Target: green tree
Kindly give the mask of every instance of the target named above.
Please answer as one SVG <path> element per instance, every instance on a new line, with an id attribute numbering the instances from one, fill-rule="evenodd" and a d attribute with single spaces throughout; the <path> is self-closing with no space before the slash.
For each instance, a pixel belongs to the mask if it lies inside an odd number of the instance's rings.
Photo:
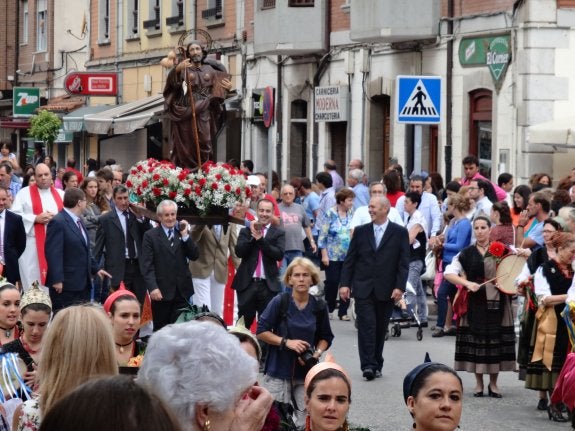
<path id="1" fill-rule="evenodd" d="M 57 115 L 47 110 L 42 110 L 39 114 L 32 116 L 30 123 L 31 125 L 27 135 L 52 145 L 57 136 L 62 124 L 62 122 Z"/>

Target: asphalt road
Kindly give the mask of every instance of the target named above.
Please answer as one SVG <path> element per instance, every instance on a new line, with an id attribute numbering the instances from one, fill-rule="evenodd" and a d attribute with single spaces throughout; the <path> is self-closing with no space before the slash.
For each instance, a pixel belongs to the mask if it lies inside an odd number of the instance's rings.
<path id="1" fill-rule="evenodd" d="M 429 352 L 432 360 L 453 365 L 455 337 L 432 338 L 430 328 L 424 329 L 422 342 L 416 340 L 416 328 L 405 329 L 399 338 L 391 338 L 386 342 L 384 350 L 384 365 L 382 378 L 367 382 L 362 378 L 357 350 L 357 333 L 352 322 L 332 320 L 332 327 L 336 336 L 331 350 L 337 361 L 348 370 L 352 379 L 352 402 L 349 415 L 349 420 L 352 426 L 362 426 L 374 431 L 407 431 L 412 429 L 412 421 L 403 400 L 402 391 L 403 378 L 408 371 L 424 360 L 425 353 Z M 461 430 L 501 431 L 506 430 L 531 431 L 571 429 L 570 423 L 556 423 L 548 420 L 547 413 L 536 410 L 538 398 L 537 392 L 525 389 L 522 381 L 517 380 L 517 373 L 511 372 L 501 373 L 499 380 L 499 387 L 503 394 L 503 399 L 483 398 L 473 398 L 472 393 L 475 382 L 474 374 L 460 372 L 464 387 L 463 411 L 461 425 Z M 489 378 L 485 375 L 485 388 Z"/>

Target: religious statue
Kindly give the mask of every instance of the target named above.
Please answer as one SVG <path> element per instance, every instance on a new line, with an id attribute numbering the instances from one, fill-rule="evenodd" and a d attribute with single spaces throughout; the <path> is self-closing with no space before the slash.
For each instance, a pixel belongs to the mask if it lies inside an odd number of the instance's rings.
<path id="1" fill-rule="evenodd" d="M 165 112 L 171 123 L 170 137 L 172 148 L 171 158 L 175 165 L 192 169 L 196 169 L 212 157 L 212 150 L 222 118 L 223 112 L 221 105 L 231 87 L 230 77 L 221 63 L 205 61 L 205 53 L 199 41 L 192 41 L 184 48 L 179 46 L 178 50 L 183 54 L 180 62 L 173 51 L 160 63 L 167 67 L 171 67 L 163 93 L 165 101 Z"/>

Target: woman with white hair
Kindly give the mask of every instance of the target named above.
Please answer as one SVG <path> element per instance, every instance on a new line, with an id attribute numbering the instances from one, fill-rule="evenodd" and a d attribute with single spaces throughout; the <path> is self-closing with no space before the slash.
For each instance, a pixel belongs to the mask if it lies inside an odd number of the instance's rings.
<path id="1" fill-rule="evenodd" d="M 263 387 L 255 386 L 258 370 L 258 362 L 241 349 L 238 339 L 227 333 L 225 329 L 208 322 L 192 322 L 166 326 L 152 336 L 148 345 L 145 358 L 138 374 L 137 383 L 153 391 L 173 410 L 180 421 L 183 429 L 187 431 L 245 431 L 260 430 L 273 401 L 270 394 Z"/>

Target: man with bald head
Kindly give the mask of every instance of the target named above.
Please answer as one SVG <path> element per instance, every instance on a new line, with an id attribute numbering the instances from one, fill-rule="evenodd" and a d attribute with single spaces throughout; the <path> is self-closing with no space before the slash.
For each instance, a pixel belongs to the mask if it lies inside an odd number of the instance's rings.
<path id="1" fill-rule="evenodd" d="M 46 227 L 49 222 L 63 208 L 63 191 L 52 186 L 52 178 L 50 169 L 45 163 L 39 163 L 35 169 L 35 184 L 22 188 L 15 198 L 11 210 L 22 217 L 26 233 L 26 248 L 19 260 L 20 275 L 23 289 L 27 290 L 36 279 L 44 286 L 47 272 L 47 264 L 44 250 L 46 235 Z"/>
<path id="2" fill-rule="evenodd" d="M 405 228 L 388 220 L 388 214 L 391 206 L 389 200 L 383 196 L 372 196 L 368 205 L 371 222 L 355 228 L 342 269 L 339 293 L 342 300 L 348 300 L 353 289 L 357 319 L 359 356 L 363 377 L 368 381 L 381 376 L 383 364 L 383 351 L 385 335 L 394 305 L 402 296 L 405 289 L 408 276 L 410 254 L 408 233 Z"/>

